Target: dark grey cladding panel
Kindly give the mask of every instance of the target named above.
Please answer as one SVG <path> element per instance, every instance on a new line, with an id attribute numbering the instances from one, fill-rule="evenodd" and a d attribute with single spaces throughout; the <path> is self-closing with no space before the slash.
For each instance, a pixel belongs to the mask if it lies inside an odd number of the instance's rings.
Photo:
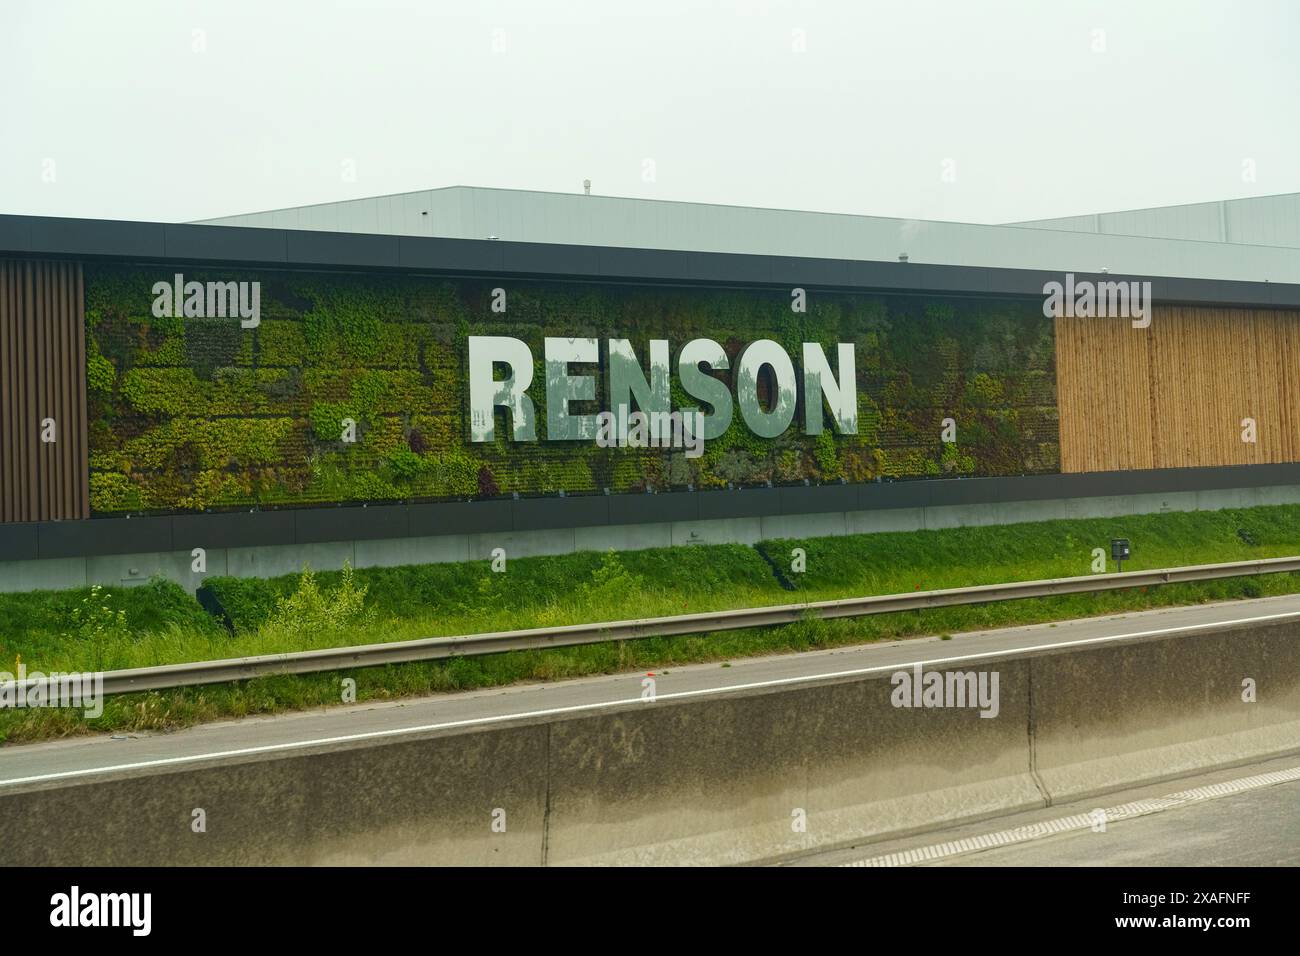
<path id="1" fill-rule="evenodd" d="M 1215 282 L 1214 289 L 1216 300 L 1226 305 L 1237 304 L 1247 305 L 1260 303 L 1262 299 L 1273 300 L 1272 288 L 1262 289 L 1260 283 L 1241 281 Z M 1273 283 L 1269 282 L 1267 286 L 1271 287 Z"/>
<path id="2" fill-rule="evenodd" d="M 271 262 L 286 262 L 288 258 L 287 234 L 284 230 L 202 225 L 169 225 L 164 228 L 165 253 L 169 257 L 196 260 Z"/>
<path id="3" fill-rule="evenodd" d="M 988 294 L 1002 296 L 1043 298 L 1043 285 L 1050 281 L 1063 281 L 1064 271 L 1056 272 L 1022 269 L 992 269 L 988 279 Z"/>
<path id="4" fill-rule="evenodd" d="M 562 274 L 566 272 L 595 275 L 600 271 L 600 251 L 597 247 L 561 245 L 538 243 L 505 243 L 501 245 L 500 268 L 505 274 Z"/>
<path id="5" fill-rule="evenodd" d="M 622 494 L 608 496 L 610 525 L 653 523 L 696 520 L 699 516 L 699 492 L 666 492 L 653 494 Z"/>
<path id="6" fill-rule="evenodd" d="M 295 541 L 301 544 L 362 539 L 407 537 L 409 533 L 409 518 L 406 505 L 384 503 L 364 506 L 349 506 L 330 509 L 306 509 L 293 511 L 295 526 Z"/>
<path id="7" fill-rule="evenodd" d="M 1278 307 L 1300 308 L 1300 284 L 1274 283 L 1269 282 L 1267 286 L 1267 295 L 1269 302 Z"/>
<path id="8" fill-rule="evenodd" d="M 1139 480 L 1154 482 L 1163 489 L 1182 490 L 1207 490 L 1293 484 L 1300 484 L 1300 463 L 1273 463 L 1258 465 L 1240 465 L 1202 468 L 1170 469 L 1136 473 Z"/>
<path id="9" fill-rule="evenodd" d="M 781 514 L 780 488 L 744 488 L 743 489 L 699 492 L 699 519 L 703 520 L 748 517 L 772 516 Z"/>
<path id="10" fill-rule="evenodd" d="M 1239 281 L 1215 280 L 1213 284 L 1214 304 L 1223 306 L 1259 304 L 1272 300 L 1271 291 L 1264 283 Z M 1204 302 L 1204 290 L 1186 284 L 1188 280 L 1156 277 L 1149 280 L 1152 284 L 1152 297 L 1155 303 L 1168 302 Z M 1183 294 L 1177 295 L 1172 291 L 1176 288 L 1184 289 Z M 1130 281 L 1145 281 L 1139 276 L 1132 276 Z"/>
<path id="11" fill-rule="evenodd" d="M 460 240 L 440 238 L 398 237 L 398 266 L 409 269 L 458 273 L 484 273 L 499 274 L 504 273 L 504 243 L 486 240 Z"/>
<path id="12" fill-rule="evenodd" d="M 156 258 L 165 256 L 164 224 L 103 220 L 48 218 L 42 217 L 32 219 L 30 252 L 71 255 Z"/>
<path id="13" fill-rule="evenodd" d="M 819 259 L 799 257 L 775 256 L 764 257 L 770 264 L 769 274 L 771 282 L 782 286 L 812 288 L 820 287 L 837 288 L 848 284 L 848 263 L 837 259 Z"/>
<path id="14" fill-rule="evenodd" d="M 173 542 L 176 550 L 191 550 L 195 547 L 213 548 L 246 547 L 295 543 L 296 527 L 293 511 L 255 512 L 178 515 L 173 518 Z M 122 519 L 104 519 L 104 523 L 117 523 Z"/>
<path id="15" fill-rule="evenodd" d="M 779 492 L 782 515 L 813 513 L 853 511 L 858 509 L 859 491 L 855 485 L 840 485 L 780 487 Z"/>
<path id="16" fill-rule="evenodd" d="M 464 534 L 484 532 L 507 532 L 513 529 L 512 501 L 505 498 L 485 501 L 411 504 L 408 508 L 408 531 L 411 536 L 433 536 L 447 534 Z"/>
<path id="17" fill-rule="evenodd" d="M 762 284 L 770 281 L 771 263 L 769 257 L 672 250 L 654 250 L 612 247 L 598 247 L 598 272 L 596 277 L 610 281 L 642 281 L 652 283 L 701 283 Z"/>
<path id="18" fill-rule="evenodd" d="M 1000 500 L 1000 495 L 1004 493 L 1004 483 L 1015 479 L 979 478 L 951 478 L 951 479 L 931 481 L 930 506 L 948 506 L 992 503 Z"/>
<path id="19" fill-rule="evenodd" d="M 1055 276 L 1055 281 L 1064 281 L 1067 272 L 1074 277 L 1074 283 L 1076 287 L 1083 282 L 1096 283 L 1104 282 L 1129 283 L 1135 281 L 1141 281 L 1143 277 L 1134 275 L 1074 269 L 1072 270 L 1064 270 Z M 1155 291 L 1154 279 L 1153 284 L 1153 295 Z"/>
<path id="20" fill-rule="evenodd" d="M 657 250 L 651 253 L 652 269 L 660 274 L 661 279 L 670 281 L 693 282 L 709 282 L 713 280 L 717 254 L 693 251 Z"/>
<path id="21" fill-rule="evenodd" d="M 141 517 L 37 523 L 39 557 L 43 559 L 143 552 L 166 552 L 174 550 L 172 517 Z"/>
<path id="22" fill-rule="evenodd" d="M 843 285 L 847 286 L 887 291 L 907 288 L 907 283 L 915 283 L 920 275 L 927 267 L 901 263 L 894 261 L 847 261 L 842 264 Z"/>
<path id="23" fill-rule="evenodd" d="M 1044 498 L 1086 498 L 1093 494 L 1092 475 L 1036 475 L 1031 477 L 1018 477 L 1018 479 L 1006 479 L 1006 485 L 1003 501 L 1040 501 Z M 1032 497 L 1018 498 L 1022 485 Z"/>
<path id="24" fill-rule="evenodd" d="M 1217 482 L 1208 478 L 1216 469 L 1193 468 L 1189 469 L 1155 469 L 1138 472 L 1113 471 L 1088 474 L 1087 488 L 1094 489 L 1089 493 L 1097 495 L 1115 495 L 1149 493 L 1169 493 L 1200 490 L 1216 486 Z"/>
<path id="25" fill-rule="evenodd" d="M 1197 468 L 1184 470 L 1181 474 L 1172 469 L 1164 469 L 1149 476 L 1141 476 L 1151 481 L 1157 490 L 1195 491 L 1216 489 L 1222 487 L 1226 482 L 1232 484 L 1232 476 L 1222 474 L 1218 468 Z"/>
<path id="26" fill-rule="evenodd" d="M 605 525 L 609 523 L 608 497 L 601 495 L 585 495 L 570 497 L 525 498 L 513 501 L 512 506 L 514 531 L 541 530 Z"/>
<path id="27" fill-rule="evenodd" d="M 1295 472 L 1288 470 L 1287 465 L 1271 464 L 1264 464 L 1252 466 L 1228 466 L 1204 469 L 1211 482 L 1207 487 L 1211 488 L 1228 487 L 1258 487 L 1273 484 L 1296 483 Z"/>
<path id="28" fill-rule="evenodd" d="M 1201 284 L 1201 280 L 1175 277 L 1158 277 L 1150 280 L 1152 284 L 1151 292 L 1153 304 L 1158 305 L 1176 304 L 1186 301 L 1196 301 L 1198 290 Z"/>
<path id="29" fill-rule="evenodd" d="M 930 505 L 930 486 L 935 482 L 919 480 L 915 481 L 880 482 L 858 485 L 858 510 L 877 510 L 895 508 L 911 508 L 924 507 Z"/>
<path id="30" fill-rule="evenodd" d="M 32 560 L 39 557 L 38 542 L 38 524 L 33 522 L 26 523 L 0 523 L 0 561 Z"/>
<path id="31" fill-rule="evenodd" d="M 649 280 L 662 277 L 659 259 L 647 254 L 645 250 L 615 247 L 600 247 L 598 251 L 598 263 L 601 278 L 620 279 Z"/>
<path id="32" fill-rule="evenodd" d="M 1140 488 L 1136 486 L 1136 477 L 1135 473 L 1113 472 L 1100 472 L 1096 473 L 1062 475 L 1063 497 L 1089 497 L 1114 496 L 1141 493 L 1148 490 L 1155 490 L 1158 483 L 1147 482 L 1148 487 Z"/>
<path id="33" fill-rule="evenodd" d="M 1236 485 L 1246 487 L 1257 487 L 1300 483 L 1300 463 L 1271 463 L 1253 466 L 1238 466 L 1231 469 L 1223 469 L 1224 474 L 1218 476 L 1224 487 Z"/>
<path id="34" fill-rule="evenodd" d="M 39 220 L 33 217 L 6 215 L 0 215 L 0 253 L 6 251 L 18 253 L 24 253 L 32 251 L 32 225 Z"/>
<path id="35" fill-rule="evenodd" d="M 774 275 L 776 271 L 770 257 L 729 254 L 717 254 L 712 257 L 710 265 L 710 281 L 720 284 L 751 286 L 775 283 Z"/>
<path id="36" fill-rule="evenodd" d="M 400 240 L 397 236 L 301 231 L 287 231 L 287 258 L 292 263 L 332 265 L 347 267 L 366 267 L 393 268 L 399 263 Z"/>
<path id="37" fill-rule="evenodd" d="M 1000 485 L 1000 496 L 997 500 L 1007 502 L 1045 500 L 1071 496 L 1063 491 L 1063 480 L 1072 476 L 1051 474 L 1026 476 L 1005 479 Z"/>
<path id="38" fill-rule="evenodd" d="M 922 270 L 920 280 L 910 280 L 908 276 L 904 276 L 904 281 L 912 281 L 919 289 L 940 293 L 975 293 L 984 294 L 989 292 L 990 278 L 989 270 L 976 267 L 952 266 L 945 266 Z"/>

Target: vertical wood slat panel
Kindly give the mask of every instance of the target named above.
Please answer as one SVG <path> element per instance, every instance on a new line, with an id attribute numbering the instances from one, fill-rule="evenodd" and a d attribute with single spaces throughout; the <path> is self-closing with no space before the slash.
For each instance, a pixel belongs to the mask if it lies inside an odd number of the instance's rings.
<path id="1" fill-rule="evenodd" d="M 14 328 L 10 316 L 16 312 L 12 300 L 14 285 L 11 263 L 0 259 L 0 521 L 16 520 L 17 507 L 15 498 L 17 483 L 15 463 L 16 447 L 12 440 L 16 433 L 12 404 L 9 400 L 10 383 L 16 381 L 17 374 L 14 359 L 16 347 L 13 341 Z"/>
<path id="2" fill-rule="evenodd" d="M 7 399 L 9 383 L 14 377 L 11 366 L 10 324 L 10 264 L 0 259 L 0 522 L 11 520 L 11 514 L 14 510 L 11 501 L 14 485 L 10 462 L 12 455 L 10 408 Z"/>
<path id="3" fill-rule="evenodd" d="M 72 391 L 72 376 L 65 374 L 59 377 L 59 395 L 60 421 L 66 423 L 60 444 L 59 463 L 61 474 L 59 506 L 63 513 L 73 513 L 76 508 L 74 482 L 76 459 L 73 451 L 79 446 L 77 422 L 74 407 Z M 71 323 L 72 313 L 70 271 L 68 263 L 59 263 L 56 287 L 56 311 L 59 317 L 59 347 L 66 368 L 76 362 L 76 350 L 73 345 Z"/>
<path id="4" fill-rule="evenodd" d="M 39 347 L 36 336 L 37 326 L 35 313 L 34 277 L 31 263 L 25 261 L 22 265 L 23 282 L 22 287 L 23 305 L 18 317 L 22 329 L 20 383 L 23 392 L 18 436 L 21 442 L 20 452 L 23 456 L 23 469 L 24 509 L 30 520 L 40 520 L 36 443 L 39 439 L 39 423 L 35 421 L 40 374 L 38 370 L 40 361 Z"/>
<path id="5" fill-rule="evenodd" d="M 74 345 L 72 358 L 77 375 L 72 385 L 73 393 L 73 418 L 78 430 L 78 442 L 74 456 L 74 512 L 81 517 L 90 517 L 89 486 L 89 451 L 88 393 L 86 379 L 87 363 L 84 277 L 81 264 L 69 264 L 73 297 L 70 309 L 71 333 Z"/>
<path id="6" fill-rule="evenodd" d="M 38 266 L 32 270 L 34 330 L 37 344 L 37 366 L 40 370 L 36 391 L 37 396 L 34 417 L 39 424 L 55 413 L 52 404 L 52 385 L 56 373 L 54 365 L 54 350 L 51 343 L 52 318 L 49 312 L 49 280 L 48 269 Z M 52 511 L 53 486 L 58 476 L 52 467 L 56 445 L 41 441 L 39 431 L 35 447 L 37 452 L 36 466 L 38 475 L 37 496 L 40 518 L 45 519 Z"/>
<path id="7" fill-rule="evenodd" d="M 89 518 L 88 447 L 85 377 L 84 281 L 79 263 L 0 261 L 0 459 L 0 522 Z M 55 419 L 55 442 L 41 442 L 41 420 Z"/>
<path id="8" fill-rule="evenodd" d="M 1300 384 L 1300 312 L 1289 310 L 1171 307 L 1156 307 L 1149 329 L 1135 329 L 1124 319 L 1058 318 L 1055 322 L 1062 472 L 1078 472 L 1300 461 L 1300 413 L 1294 405 Z M 1241 441 L 1242 419 L 1254 418 L 1258 434 L 1255 443 Z"/>
<path id="9" fill-rule="evenodd" d="M 70 464 L 68 452 L 75 437 L 74 425 L 70 413 L 70 404 L 67 399 L 68 375 L 60 374 L 52 381 L 54 406 L 60 431 L 55 449 L 56 465 L 58 472 L 57 492 L 54 497 L 54 507 L 64 514 L 72 509 L 71 499 Z M 55 347 L 61 359 L 61 366 L 67 367 L 69 355 L 69 342 L 67 336 L 67 319 L 64 299 L 66 286 L 63 263 L 58 263 L 53 267 L 50 281 L 52 326 Z"/>
<path id="10" fill-rule="evenodd" d="M 10 462 L 8 496 L 10 503 L 10 520 L 19 520 L 18 516 L 25 513 L 24 495 L 25 491 L 24 469 L 25 457 L 22 453 L 22 436 L 20 432 L 22 365 L 22 328 L 19 319 L 22 307 L 22 280 L 19 264 L 11 263 L 8 268 L 9 284 L 8 335 L 10 350 L 9 376 L 6 384 L 10 394 L 8 422 L 9 426 L 5 438 L 10 451 Z"/>

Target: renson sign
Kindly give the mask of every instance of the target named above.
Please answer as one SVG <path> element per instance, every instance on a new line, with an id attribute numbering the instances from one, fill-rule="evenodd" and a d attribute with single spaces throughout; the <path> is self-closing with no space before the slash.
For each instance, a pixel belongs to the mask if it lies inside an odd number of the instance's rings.
<path id="1" fill-rule="evenodd" d="M 761 438 L 776 438 L 792 425 L 802 387 L 805 435 L 822 433 L 824 403 L 839 434 L 857 434 L 857 401 L 853 344 L 838 343 L 834 371 L 820 343 L 802 343 L 800 372 L 784 347 L 766 338 L 749 343 L 736 358 L 734 393 L 708 370 L 729 370 L 730 361 L 722 346 L 709 338 L 697 338 L 685 343 L 677 354 L 676 373 L 681 389 L 710 409 L 682 408 L 680 418 L 702 423 L 700 440 L 718 439 L 729 427 L 737 404 L 744 426 Z M 572 367 L 601 364 L 601 341 L 595 338 L 548 338 L 544 339 L 545 440 L 598 440 L 601 429 L 611 418 L 623 427 L 632 405 L 652 420 L 666 420 L 671 413 L 671 351 L 668 339 L 648 341 L 648 376 L 629 339 L 605 339 L 606 394 L 599 398 L 607 411 L 575 414 L 570 403 L 597 401 L 597 377 Z M 469 336 L 468 365 L 470 396 L 470 437 L 473 442 L 495 441 L 495 409 L 504 407 L 509 413 L 511 439 L 524 442 L 539 440 L 533 397 L 534 355 L 521 339 L 503 336 Z M 767 375 L 771 383 L 769 408 L 758 397 L 759 376 Z M 509 373 L 498 379 L 497 365 Z"/>

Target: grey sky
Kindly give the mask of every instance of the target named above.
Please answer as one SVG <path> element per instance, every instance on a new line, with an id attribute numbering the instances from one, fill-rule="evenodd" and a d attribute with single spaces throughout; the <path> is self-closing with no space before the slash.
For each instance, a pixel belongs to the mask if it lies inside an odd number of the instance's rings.
<path id="1" fill-rule="evenodd" d="M 4 0 L 0 5 L 0 85 L 7 103 L 0 124 L 0 212 L 176 221 L 456 184 L 579 192 L 586 177 L 601 194 L 981 222 L 994 222 L 1300 190 L 1300 29 L 1300 5 L 1284 0 L 1162 0 L 998 2 L 828 2 L 559 0 L 451 2 L 259 0 Z M 1255 163 L 1256 181 L 1242 181 L 1246 159 Z"/>

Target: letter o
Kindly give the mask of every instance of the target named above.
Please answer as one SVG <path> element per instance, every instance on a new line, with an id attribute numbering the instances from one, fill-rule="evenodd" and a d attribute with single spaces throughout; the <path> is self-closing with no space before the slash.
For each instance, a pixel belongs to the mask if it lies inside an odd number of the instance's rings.
<path id="1" fill-rule="evenodd" d="M 761 438 L 774 438 L 786 431 L 793 419 L 797 403 L 797 380 L 792 362 L 786 351 L 775 341 L 765 339 L 756 341 L 747 346 L 740 357 L 736 374 L 737 397 L 743 419 L 751 430 Z M 762 408 L 757 392 L 758 374 L 765 365 L 771 367 L 775 378 L 776 401 L 774 407 L 769 411 Z"/>

